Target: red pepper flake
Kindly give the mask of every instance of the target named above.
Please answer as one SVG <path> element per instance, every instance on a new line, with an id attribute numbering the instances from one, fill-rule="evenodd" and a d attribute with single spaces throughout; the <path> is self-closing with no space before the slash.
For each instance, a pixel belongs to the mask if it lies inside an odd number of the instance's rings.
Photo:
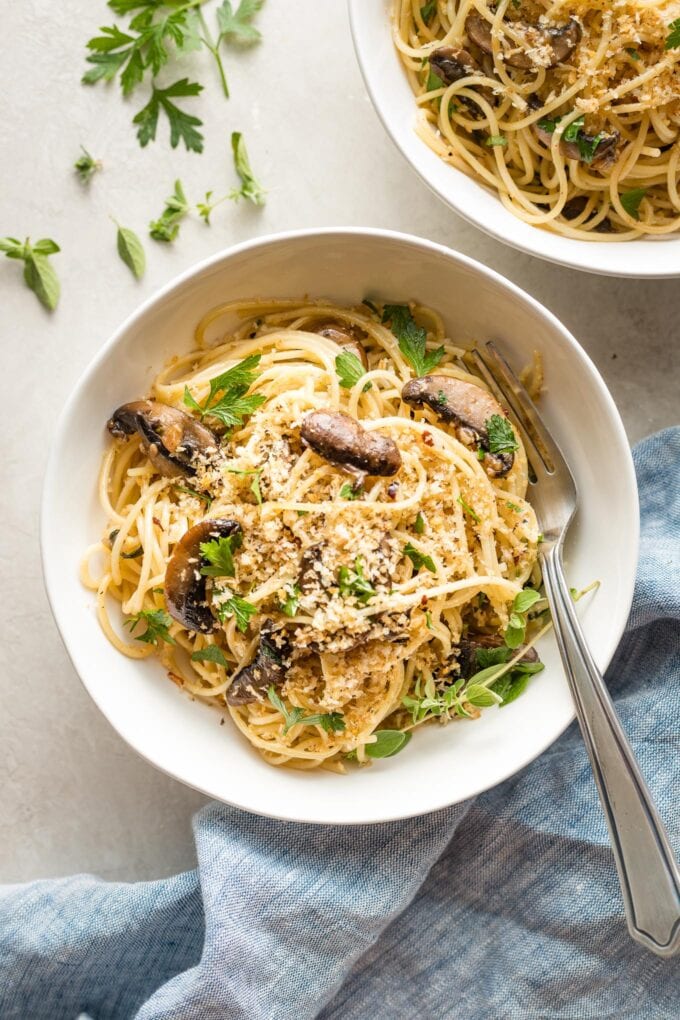
<path id="1" fill-rule="evenodd" d="M 154 516 L 152 519 L 153 523 L 163 531 L 164 531 L 164 529 L 162 525 L 160 520 L 156 517 Z"/>
<path id="2" fill-rule="evenodd" d="M 428 432 L 424 432 L 422 435 L 422 440 L 424 444 L 430 447 L 434 446 L 434 441 L 432 435 Z"/>
<path id="3" fill-rule="evenodd" d="M 425 607 L 428 603 L 428 597 L 424 594 L 421 599 L 420 605 Z"/>

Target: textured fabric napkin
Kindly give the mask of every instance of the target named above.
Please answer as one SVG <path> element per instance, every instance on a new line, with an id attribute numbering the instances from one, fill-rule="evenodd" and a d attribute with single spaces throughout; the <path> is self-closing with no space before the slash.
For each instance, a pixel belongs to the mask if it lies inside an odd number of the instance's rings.
<path id="1" fill-rule="evenodd" d="M 131 884 L 109 883 L 87 876 L 0 887 L 0 1017 L 4 1020 L 74 1020 L 83 1013 L 94 1019 L 178 1020 L 357 1020 L 372 1017 L 501 1020 L 569 1018 L 676 1020 L 680 1015 L 680 960 L 662 960 L 633 943 L 627 935 L 613 860 L 598 799 L 578 730 L 573 726 L 543 756 L 507 782 L 471 802 L 409 821 L 356 828 L 315 827 L 264 819 L 218 805 L 207 806 L 195 819 L 198 869 L 168 880 Z M 680 428 L 652 436 L 635 450 L 642 511 L 642 548 L 634 605 L 625 638 L 608 673 L 608 684 L 677 851 L 680 847 L 677 793 L 680 783 Z"/>

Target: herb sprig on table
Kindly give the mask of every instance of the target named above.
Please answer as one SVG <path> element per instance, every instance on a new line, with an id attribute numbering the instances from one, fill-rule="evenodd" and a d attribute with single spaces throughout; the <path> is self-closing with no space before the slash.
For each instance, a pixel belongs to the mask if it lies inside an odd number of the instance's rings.
<path id="1" fill-rule="evenodd" d="M 48 238 L 43 238 L 31 245 L 29 237 L 23 242 L 13 237 L 0 238 L 0 252 L 4 252 L 8 258 L 23 261 L 24 265 L 23 277 L 26 285 L 35 293 L 39 300 L 48 310 L 53 311 L 58 304 L 60 293 L 60 285 L 55 270 L 48 260 L 51 255 L 60 252 L 60 247 L 56 242 Z"/>
<path id="2" fill-rule="evenodd" d="M 175 67 L 188 53 L 205 48 L 215 60 L 225 98 L 230 96 L 222 55 L 224 45 L 250 46 L 262 38 L 253 22 L 264 0 L 242 0 L 236 8 L 229 0 L 224 0 L 216 10 L 216 32 L 212 33 L 203 11 L 206 0 L 108 0 L 108 5 L 116 16 L 131 17 L 125 29 L 116 24 L 100 27 L 100 33 L 87 42 L 89 68 L 82 77 L 83 83 L 90 85 L 118 78 L 123 95 L 127 97 L 145 83 L 150 84 L 151 92 L 147 103 L 133 118 L 139 142 L 142 148 L 155 138 L 161 113 L 168 119 L 172 147 L 176 147 L 181 140 L 189 151 L 201 152 L 203 148 L 202 121 L 179 105 L 175 100 L 197 97 L 204 86 L 183 77 L 163 88 L 156 84 L 161 71 Z"/>

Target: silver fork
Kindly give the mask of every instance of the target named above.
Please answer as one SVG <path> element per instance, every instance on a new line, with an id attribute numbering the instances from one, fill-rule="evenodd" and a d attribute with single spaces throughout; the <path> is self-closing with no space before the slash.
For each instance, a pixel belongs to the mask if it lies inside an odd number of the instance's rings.
<path id="1" fill-rule="evenodd" d="M 468 352 L 466 360 L 513 413 L 523 439 L 534 476 L 529 497 L 543 530 L 544 540 L 539 547 L 539 555 L 557 641 L 608 826 L 624 901 L 628 927 L 632 938 L 660 956 L 668 957 L 680 951 L 680 875 L 664 828 L 613 705 L 601 675 L 588 649 L 564 575 L 562 552 L 565 536 L 577 507 L 577 489 L 569 467 L 536 410 L 531 399 L 493 342 L 487 342 L 482 349 Z"/>

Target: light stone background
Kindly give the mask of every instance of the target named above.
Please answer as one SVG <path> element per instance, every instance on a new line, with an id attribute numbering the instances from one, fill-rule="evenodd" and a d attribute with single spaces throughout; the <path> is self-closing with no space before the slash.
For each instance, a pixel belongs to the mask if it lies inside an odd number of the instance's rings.
<path id="1" fill-rule="evenodd" d="M 208 54 L 191 58 L 206 91 L 195 106 L 205 121 L 206 147 L 202 156 L 170 149 L 164 122 L 157 141 L 141 151 L 129 123 L 142 101 L 122 102 L 117 88 L 80 86 L 85 41 L 112 18 L 102 0 L 28 0 L 3 4 L 0 235 L 54 237 L 64 251 L 53 259 L 64 287 L 58 312 L 49 316 L 21 282 L 18 262 L 0 261 L 0 328 L 2 332 L 2 482 L 0 486 L 2 607 L 0 615 L 0 882 L 86 871 L 117 879 L 153 878 L 193 866 L 194 857 L 189 818 L 205 799 L 153 770 L 124 745 L 85 694 L 61 644 L 43 590 L 38 542 L 39 500 L 53 424 L 77 377 L 111 332 L 144 299 L 191 264 L 231 244 L 258 235 L 300 227 L 358 225 L 392 228 L 423 235 L 469 254 L 515 281 L 557 314 L 591 354 L 616 399 L 632 442 L 678 419 L 678 324 L 680 320 L 680 285 L 673 281 L 640 283 L 589 276 L 546 264 L 499 245 L 456 217 L 425 189 L 390 143 L 369 103 L 355 62 L 343 0 L 268 0 L 259 18 L 264 44 L 246 53 L 225 55 L 234 98 L 224 101 Z M 219 194 L 234 183 L 228 141 L 233 129 L 244 131 L 255 170 L 269 190 L 266 209 L 224 203 L 207 229 L 199 219 L 186 222 L 175 245 L 165 247 L 147 239 L 148 271 L 138 284 L 117 257 L 111 215 L 144 235 L 149 218 L 158 216 L 177 176 L 195 202 L 210 188 Z M 70 170 L 81 142 L 106 164 L 86 190 Z"/>

